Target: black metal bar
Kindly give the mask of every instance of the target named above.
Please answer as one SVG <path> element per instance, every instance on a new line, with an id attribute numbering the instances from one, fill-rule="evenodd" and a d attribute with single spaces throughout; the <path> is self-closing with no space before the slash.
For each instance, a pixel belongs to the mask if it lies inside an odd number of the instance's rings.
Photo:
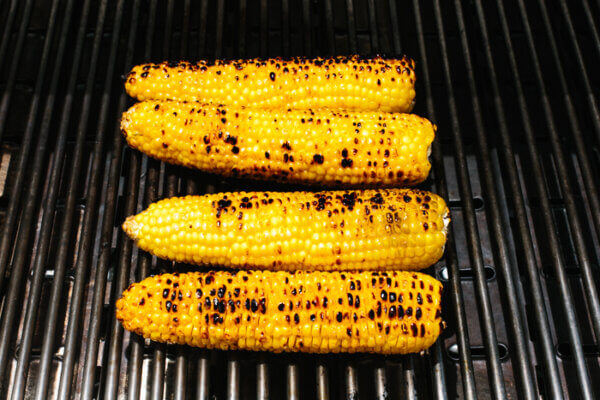
<path id="1" fill-rule="evenodd" d="M 16 163 L 17 168 L 12 191 L 10 195 L 9 203 L 2 229 L 2 233 L 0 237 L 0 293 L 4 292 L 4 287 L 7 270 L 7 265 L 13 244 L 12 240 L 18 215 L 18 210 L 22 193 L 23 181 L 26 175 L 31 143 L 41 100 L 42 94 L 52 41 L 51 39 L 56 20 L 58 1 L 54 1 L 50 12 L 48 28 L 36 81 L 28 115 L 26 128 L 21 141 L 21 146 Z M 2 142 L 8 110 L 15 82 L 26 29 L 29 22 L 29 15 L 31 11 L 31 0 L 25 6 L 24 14 L 22 19 L 14 53 L 7 81 L 0 104 L 0 142 Z M 2 372 L 1 361 L 2 356 L 0 354 L 0 372 Z"/>
<path id="2" fill-rule="evenodd" d="M 240 395 L 239 391 L 240 387 L 240 371 L 239 362 L 235 353 L 231 353 L 228 355 L 227 370 L 227 394 L 226 396 L 227 400 L 238 400 Z"/>
<path id="3" fill-rule="evenodd" d="M 483 333 L 482 334 L 488 362 L 488 374 L 490 379 L 492 394 L 496 399 L 502 399 L 506 397 L 503 374 L 498 351 L 498 343 L 495 331 L 495 325 L 492 314 L 488 288 L 485 276 L 481 246 L 475 214 L 471 187 L 461 135 L 456 102 L 453 93 L 452 80 L 446 43 L 446 39 L 439 0 L 436 0 L 434 4 L 435 17 L 438 28 L 438 37 L 441 49 L 443 64 L 443 69 L 448 95 L 448 101 L 452 122 L 452 132 L 458 181 L 462 203 L 464 204 L 464 213 L 467 242 L 475 276 L 474 282 Z M 460 15 L 460 9 L 457 9 L 456 13 Z"/>
<path id="4" fill-rule="evenodd" d="M 356 369 L 351 362 L 347 361 L 345 364 L 344 369 L 345 380 L 346 398 L 348 399 L 357 400 L 359 399 L 359 395 L 358 378 Z"/>
<path id="5" fill-rule="evenodd" d="M 95 376 L 99 344 L 101 320 L 103 310 L 110 256 L 117 197 L 122 154 L 123 140 L 118 121 L 114 131 L 108 179 L 107 195 L 104 204 L 105 213 L 103 221 L 101 243 L 103 244 L 96 268 L 96 273 L 94 281 L 94 290 L 91 308 L 89 312 L 90 320 L 88 330 L 80 398 L 84 400 L 91 399 L 94 395 Z M 106 384 L 104 388 L 104 398 L 109 399 L 115 398 L 118 386 L 119 358 L 122 341 L 122 328 L 115 318 L 111 318 L 111 331 L 107 361 L 100 364 L 107 365 Z M 129 274 L 129 267 L 132 248 L 131 242 L 127 241 L 122 245 L 113 291 L 120 295 L 125 285 L 125 281 Z M 134 0 L 133 11 L 130 21 L 128 39 L 125 60 L 124 75 L 128 72 L 132 62 L 137 29 L 140 0 Z M 133 162 L 137 155 L 131 159 L 130 170 L 130 186 L 127 192 L 126 211 L 133 212 L 137 199 L 137 193 L 135 189 L 138 185 L 139 163 Z M 127 97 L 123 91 L 120 96 L 117 111 L 117 122 L 120 114 L 125 108 Z M 95 397 L 100 397 L 101 392 Z"/>
<path id="6" fill-rule="evenodd" d="M 101 166 L 104 143 L 113 77 L 119 41 L 119 36 L 123 14 L 123 0 L 120 0 L 116 6 L 107 71 L 99 114 L 99 119 L 91 173 L 90 188 L 86 201 L 86 209 L 80 250 L 77 262 L 71 307 L 69 311 L 69 321 L 65 341 L 65 354 L 61 373 L 58 398 L 64 400 L 70 398 L 71 385 L 74 372 L 75 358 L 78 353 L 79 341 L 78 336 L 82 316 L 81 312 L 89 264 L 89 253 L 91 242 L 95 228 L 95 214 L 100 178 Z"/>
<path id="7" fill-rule="evenodd" d="M 330 399 L 329 393 L 328 370 L 326 365 L 322 359 L 318 359 L 316 366 L 316 398 L 319 400 L 326 400 Z"/>
<path id="8" fill-rule="evenodd" d="M 17 6 L 20 2 L 17 0 L 11 0 L 11 2 L 7 12 L 7 17 L 4 23 L 4 27 L 2 35 L 2 40 L 0 43 L 0 60 L 5 60 L 6 52 L 8 48 L 8 44 L 10 41 L 12 31 L 12 27 L 15 18 L 17 14 Z"/>
<path id="9" fill-rule="evenodd" d="M 354 11 L 354 5 L 353 0 L 346 0 L 346 4 L 347 18 L 348 26 L 347 24 L 348 33 L 349 49 L 350 53 L 357 53 L 357 39 L 355 22 Z"/>
<path id="10" fill-rule="evenodd" d="M 389 0 L 390 17 L 391 21 L 392 33 L 393 47 L 397 55 L 400 55 L 401 51 L 400 34 L 398 20 L 398 16 L 396 2 L 395 0 Z"/>
<path id="11" fill-rule="evenodd" d="M 260 18 L 259 22 L 260 26 L 260 52 L 262 57 L 266 57 L 268 50 L 268 9 L 267 0 L 261 0 L 260 5 Z"/>
<path id="12" fill-rule="evenodd" d="M 377 25 L 378 27 L 377 20 L 376 9 L 374 0 L 368 0 L 369 27 L 370 27 L 371 51 L 371 53 L 379 53 L 379 43 L 378 32 Z"/>
<path id="13" fill-rule="evenodd" d="M 300 400 L 299 375 L 299 366 L 295 363 L 290 363 L 287 367 L 287 400 Z"/>
<path id="14" fill-rule="evenodd" d="M 383 360 L 380 360 L 376 365 L 374 369 L 375 393 L 375 398 L 379 400 L 385 400 L 389 398 L 389 394 L 387 388 L 387 383 L 385 363 Z"/>
<path id="15" fill-rule="evenodd" d="M 150 399 L 155 400 L 162 400 L 163 396 L 164 388 L 165 362 L 166 362 L 165 354 L 166 350 L 166 346 L 161 343 L 153 343 L 153 347 L 152 368 L 151 374 L 152 378 Z"/>
<path id="16" fill-rule="evenodd" d="M 416 382 L 414 363 L 414 357 L 403 357 L 402 360 L 402 376 L 400 380 L 402 384 L 404 391 L 403 398 L 409 400 L 417 400 Z"/>
<path id="17" fill-rule="evenodd" d="M 593 14 L 587 0 L 581 2 L 581 3 L 584 8 L 584 14 L 588 23 L 591 34 L 592 34 L 594 46 L 596 47 L 596 51 L 600 57 L 600 36 L 596 27 L 595 23 L 593 19 Z"/>
<path id="18" fill-rule="evenodd" d="M 28 169 L 26 166 L 35 125 L 34 121 L 36 116 L 41 94 L 42 85 L 46 78 L 47 65 L 50 59 L 51 48 L 54 37 L 54 31 L 57 21 L 60 0 L 54 0 L 52 5 L 49 17 L 49 30 L 44 45 L 40 68 L 38 74 L 35 93 L 30 110 L 30 125 L 27 126 L 20 154 L 18 183 L 16 183 L 9 204 L 8 218 L 16 219 L 21 195 L 21 185 L 27 186 L 27 194 L 24 200 L 25 204 L 23 208 L 22 218 L 15 243 L 16 247 L 9 282 L 2 309 L 0 331 L 0 394 L 8 388 L 3 386 L 9 382 L 4 379 L 11 350 L 12 336 L 14 329 L 14 320 L 17 312 L 21 307 L 22 280 L 27 268 L 25 264 L 28 254 L 33 218 L 36 214 L 35 209 L 38 203 L 38 188 L 42 173 L 42 164 L 45 158 L 49 133 L 49 129 L 58 83 L 59 74 L 63 59 L 64 51 L 60 54 L 60 59 L 56 59 L 55 69 L 43 114 L 42 124 L 38 139 L 28 184 L 24 185 L 23 180 Z M 10 246 L 2 247 L 2 263 L 0 285 L 2 284 Z M 63 51 L 66 39 L 66 34 L 61 34 L 60 38 Z M 3 242 L 12 235 L 12 229 L 8 232 L 2 232 L 8 237 L 3 237 Z"/>
<path id="19" fill-rule="evenodd" d="M 579 73 L 582 80 L 585 91 L 585 96 L 593 123 L 599 146 L 600 144 L 600 114 L 596 98 L 597 92 L 594 94 L 583 59 L 581 51 L 567 4 L 564 0 L 559 1 L 562 13 L 565 18 L 568 33 L 570 40 L 570 47 L 575 51 L 575 59 L 579 68 Z M 558 56 L 558 50 L 554 36 L 553 29 L 548 16 L 547 8 L 543 1 L 539 1 L 540 8 L 542 12 L 542 18 L 548 37 L 549 37 L 552 51 L 555 62 L 558 66 L 561 80 L 564 80 L 564 75 Z M 596 30 L 592 29 L 595 34 L 595 43 L 597 47 L 600 47 Z M 567 90 L 564 90 L 566 96 L 565 101 L 570 102 L 570 97 Z M 580 134 L 577 129 L 573 134 L 578 137 Z M 591 14 L 587 17 L 591 18 Z M 599 225 L 596 229 L 600 229 Z M 597 55 L 600 56 L 600 51 Z"/>
<path id="20" fill-rule="evenodd" d="M 29 0 L 25 4 L 20 25 L 19 30 L 15 44 L 15 50 L 12 56 L 12 62 L 7 77 L 6 85 L 0 103 L 0 141 L 1 143 L 4 133 L 5 125 L 13 90 L 16 82 L 16 77 L 20 61 L 28 25 L 29 25 L 33 0 Z M 0 279 L 4 279 L 3 278 L 5 271 L 2 267 L 3 263 L 0 263 Z M 3 234 L 2 238 L 3 240 L 1 249 L 4 250 L 4 240 L 8 240 Z M 0 290 L 2 287 L 2 281 L 0 280 Z M 48 27 L 48 32 L 50 32 L 50 24 Z M 40 65 L 41 70 L 42 65 Z"/>
<path id="21" fill-rule="evenodd" d="M 67 130 L 69 124 L 75 92 L 77 77 L 80 65 L 90 5 L 90 0 L 86 0 L 83 5 L 82 12 L 79 21 L 79 26 L 73 59 L 73 65 L 71 72 L 61 116 L 61 121 L 58 131 L 58 137 L 54 152 L 54 162 L 50 176 L 47 197 L 44 201 L 42 221 L 40 229 L 40 243 L 34 261 L 33 273 L 26 308 L 26 317 L 22 333 L 13 389 L 11 395 L 13 399 L 20 399 L 24 398 L 30 355 L 45 269 L 45 260 L 50 242 L 52 225 L 55 215 L 55 209 L 59 188 L 60 178 L 66 146 Z M 60 42 L 66 41 L 67 29 L 68 24 L 64 24 Z M 65 13 L 70 16 L 70 7 Z M 55 73 L 61 69 L 55 67 Z M 57 62 L 63 57 L 56 57 Z M 71 1 L 68 6 L 72 6 Z"/>
<path id="22" fill-rule="evenodd" d="M 140 396 L 141 377 L 144 346 L 144 339 L 137 335 L 130 333 L 131 343 L 130 341 L 131 351 L 128 367 L 128 398 L 137 400 Z M 145 36 L 146 40 L 144 52 L 144 60 L 148 60 L 151 56 L 153 38 L 155 30 L 157 10 L 157 0 L 151 0 L 149 9 L 147 26 Z M 145 203 L 148 204 L 155 200 L 157 173 L 156 168 L 152 168 L 153 162 L 149 162 L 147 156 L 143 156 L 144 160 L 148 166 L 145 190 Z M 151 260 L 150 254 L 142 253 L 140 257 L 138 272 L 136 276 L 137 281 L 143 279 L 147 276 Z"/>
<path id="23" fill-rule="evenodd" d="M 261 354 L 258 361 L 256 366 L 257 370 L 257 375 L 256 379 L 257 383 L 257 389 L 256 396 L 257 400 L 268 400 L 270 396 L 269 395 L 269 377 L 268 364 L 265 356 Z"/>
<path id="24" fill-rule="evenodd" d="M 303 0 L 303 7 L 304 39 L 303 37 L 305 55 L 309 57 L 313 55 L 312 52 L 312 37 L 311 32 L 312 30 L 311 15 L 310 11 L 311 9 L 309 0 Z"/>
<path id="25" fill-rule="evenodd" d="M 202 351 L 200 356 L 198 360 L 197 371 L 197 376 L 196 378 L 198 383 L 197 387 L 196 400 L 208 400 L 209 396 L 209 374 L 210 366 L 209 359 L 205 351 Z"/>
<path id="26" fill-rule="evenodd" d="M 508 247 L 505 241 L 506 235 L 503 228 L 496 187 L 492 171 L 491 159 L 482 118 L 482 111 L 475 82 L 474 73 L 464 19 L 460 0 L 456 0 L 455 4 L 464 59 L 469 79 L 469 86 L 476 126 L 476 134 L 479 150 L 480 173 L 483 175 L 485 187 L 487 192 L 486 202 L 491 215 L 489 219 L 497 246 L 497 256 L 509 308 L 508 316 L 510 332 L 515 349 L 516 367 L 520 383 L 519 389 L 523 397 L 530 399 L 537 398 L 534 376 L 528 350 L 528 343 L 529 339 L 526 335 L 526 329 L 524 323 L 524 317 L 520 311 L 525 308 L 518 300 L 515 284 L 510 263 Z M 483 21 L 481 34 L 486 44 L 486 56 L 489 56 L 488 63 L 490 75 L 494 78 L 492 83 L 494 98 L 500 103 L 500 98 L 488 40 L 487 29 Z M 480 21 L 484 18 L 481 4 L 477 1 L 477 10 Z M 506 129 L 505 120 L 500 123 L 502 129 Z"/>
<path id="27" fill-rule="evenodd" d="M 459 352 L 459 361 L 463 390 L 463 394 L 466 399 L 476 399 L 476 391 L 472 357 L 470 351 L 469 338 L 457 260 L 457 256 L 452 237 L 450 233 L 446 247 L 446 254 L 445 258 L 450 275 L 449 279 L 452 302 L 456 316 L 456 333 Z M 433 161 L 436 189 L 443 198 L 448 198 L 448 191 L 446 183 L 441 150 L 439 140 L 433 142 L 432 149 Z M 418 36 L 419 55 L 423 66 L 428 65 L 420 6 L 418 0 L 413 0 L 415 19 Z M 435 114 L 429 72 L 428 68 L 423 68 L 422 71 L 425 90 L 427 107 L 430 118 L 435 121 Z M 445 379 L 438 377 L 436 381 L 436 392 L 447 392 L 443 383 Z"/>
<path id="28" fill-rule="evenodd" d="M 216 35 L 215 58 L 219 58 L 222 57 L 223 39 L 224 12 L 224 0 L 219 0 L 217 8 L 217 20 Z"/>
<path id="29" fill-rule="evenodd" d="M 201 4 L 200 18 L 199 37 L 199 54 L 204 54 L 206 45 L 206 32 L 207 18 L 208 0 L 203 0 Z M 240 3 L 246 1 L 244 0 L 240 0 Z"/>
<path id="30" fill-rule="evenodd" d="M 282 34 L 283 38 L 282 43 L 282 55 L 285 57 L 289 57 L 290 53 L 290 38 L 289 15 L 289 0 L 282 0 Z"/>
<path id="31" fill-rule="evenodd" d="M 325 0 L 325 20 L 327 32 L 328 44 L 328 51 L 331 56 L 335 53 L 335 36 L 333 24 L 332 0 Z"/>
<path id="32" fill-rule="evenodd" d="M 76 143 L 73 155 L 73 160 L 70 171 L 68 190 L 65 208 L 64 219 L 60 233 L 57 255 L 54 263 L 55 267 L 48 312 L 44 325 L 42 347 L 35 397 L 36 400 L 46 400 L 49 376 L 51 372 L 50 367 L 60 304 L 60 300 L 65 281 L 66 264 L 74 215 L 76 198 L 76 188 L 80 175 L 83 156 L 83 147 L 90 111 L 97 63 L 99 55 L 106 10 L 108 2 L 104 1 L 100 5 L 90 61 L 90 67 L 87 79 L 77 132 Z"/>
<path id="33" fill-rule="evenodd" d="M 247 3 L 246 5 L 247 0 L 239 0 L 240 17 L 239 22 L 239 44 L 238 51 L 240 57 L 244 57 L 246 48 L 246 17 Z"/>

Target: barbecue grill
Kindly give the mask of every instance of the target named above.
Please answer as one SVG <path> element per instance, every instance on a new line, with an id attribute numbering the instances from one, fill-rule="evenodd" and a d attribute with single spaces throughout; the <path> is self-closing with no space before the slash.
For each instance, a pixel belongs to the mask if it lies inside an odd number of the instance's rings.
<path id="1" fill-rule="evenodd" d="M 592 399 L 600 393 L 600 338 L 599 264 L 600 206 L 600 114 L 599 109 L 600 3 L 587 0 L 485 1 L 304 0 L 260 1 L 55 0 L 44 2 L 5 0 L 0 10 L 0 141 L 0 289 L 2 313 L 0 327 L 0 397 L 16 399 L 121 398 L 169 399 L 490 398 Z M 454 217 L 444 259 L 427 271 L 445 283 L 444 315 L 448 328 L 427 354 L 407 356 L 339 355 L 319 356 L 210 351 L 151 343 L 124 331 L 114 317 L 114 301 L 129 283 L 173 266 L 137 250 L 119 228 L 125 216 L 138 212 L 156 199 L 179 194 L 249 189 L 290 190 L 290 186 L 229 180 L 161 164 L 127 148 L 117 127 L 120 114 L 130 103 L 122 88 L 122 77 L 138 62 L 164 60 L 346 54 L 407 54 L 417 60 L 417 113 L 435 121 L 440 129 L 432 152 L 433 174 L 423 186 L 447 198 Z"/>

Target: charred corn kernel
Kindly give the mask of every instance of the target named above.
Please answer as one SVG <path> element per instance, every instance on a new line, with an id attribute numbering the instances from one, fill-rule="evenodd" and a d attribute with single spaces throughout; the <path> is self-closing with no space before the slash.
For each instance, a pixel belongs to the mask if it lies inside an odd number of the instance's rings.
<path id="1" fill-rule="evenodd" d="M 446 227 L 449 221 L 448 210 L 443 199 L 436 195 L 425 191 L 405 189 L 384 190 L 305 192 L 250 192 L 224 193 L 166 199 L 153 204 L 140 214 L 128 217 L 123 226 L 124 231 L 136 241 L 139 247 L 161 258 L 198 265 L 220 265 L 233 268 L 292 270 L 298 269 L 321 270 L 369 270 L 392 269 L 417 270 L 431 266 L 442 256 L 446 239 Z"/>
<path id="2" fill-rule="evenodd" d="M 396 114 L 381 112 L 337 112 L 329 110 L 263 110 L 170 101 L 147 101 L 136 104 L 123 114 L 121 129 L 130 146 L 163 161 L 228 176 L 246 177 L 331 186 L 388 186 L 413 185 L 426 179 L 430 169 L 428 156 L 436 127 L 426 119 L 410 114 Z"/>
<path id="3" fill-rule="evenodd" d="M 335 353 L 367 352 L 389 354 L 402 354 L 423 351 L 433 344 L 444 327 L 441 317 L 441 283 L 428 275 L 405 272 L 331 272 L 212 271 L 152 276 L 130 286 L 116 304 L 116 315 L 126 329 L 156 341 L 208 348 L 285 352 Z"/>
<path id="4" fill-rule="evenodd" d="M 400 59 L 366 58 L 353 56 L 322 59 L 295 58 L 287 60 L 276 58 L 264 60 L 258 59 L 208 62 L 202 61 L 195 63 L 182 62 L 138 65 L 127 75 L 125 87 L 128 94 L 140 100 L 154 99 L 163 100 L 169 99 L 266 108 L 281 108 L 304 109 L 321 107 L 354 110 L 379 110 L 393 112 L 410 112 L 414 106 L 415 88 L 414 61 L 405 57 Z"/>

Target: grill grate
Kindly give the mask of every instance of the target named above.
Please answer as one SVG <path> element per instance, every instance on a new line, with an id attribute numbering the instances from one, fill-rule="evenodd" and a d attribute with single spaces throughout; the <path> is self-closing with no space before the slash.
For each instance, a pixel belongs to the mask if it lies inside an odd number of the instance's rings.
<path id="1" fill-rule="evenodd" d="M 2 154 L 0 168 L 0 291 L 2 311 L 0 322 L 0 396 L 17 399 L 74 398 L 226 399 L 309 398 L 468 398 L 593 398 L 600 395 L 600 383 L 592 378 L 600 375 L 600 272 L 600 207 L 599 190 L 600 148 L 599 75 L 592 72 L 600 59 L 600 4 L 586 0 L 573 4 L 564 0 L 469 1 L 281 0 L 158 1 L 54 0 L 45 4 L 12 0 L 0 12 L 0 88 L 0 137 Z M 235 190 L 291 188 L 273 184 L 225 180 L 158 163 L 124 146 L 117 119 L 131 101 L 123 92 L 120 78 L 132 65 L 149 60 L 345 54 L 356 53 L 409 54 L 418 61 L 417 112 L 437 122 L 439 129 L 432 156 L 434 174 L 425 185 L 449 200 L 454 218 L 445 258 L 428 271 L 446 284 L 444 316 L 450 327 L 426 355 L 405 357 L 284 355 L 210 351 L 151 343 L 123 331 L 113 316 L 114 301 L 129 283 L 173 266 L 139 251 L 119 230 L 120 221 L 160 198 L 180 194 Z"/>

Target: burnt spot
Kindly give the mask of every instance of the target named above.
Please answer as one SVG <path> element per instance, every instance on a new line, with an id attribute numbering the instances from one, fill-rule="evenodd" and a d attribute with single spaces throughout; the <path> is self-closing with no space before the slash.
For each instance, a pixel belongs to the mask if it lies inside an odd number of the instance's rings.
<path id="1" fill-rule="evenodd" d="M 353 161 L 352 159 L 344 158 L 343 160 L 342 158 L 341 164 L 342 168 L 348 168 L 352 167 L 353 163 Z"/>
<path id="2" fill-rule="evenodd" d="M 143 306 L 145 304 L 145 300 L 146 299 L 142 298 L 139 303 L 140 306 Z"/>
<path id="3" fill-rule="evenodd" d="M 223 286 L 218 289 L 217 295 L 219 298 L 223 298 L 225 294 L 226 290 L 226 288 L 227 287 Z"/>
<path id="4" fill-rule="evenodd" d="M 323 307 L 326 308 L 327 308 L 328 304 L 328 299 L 329 298 L 325 297 L 323 299 Z"/>
<path id="5" fill-rule="evenodd" d="M 342 305 L 343 303 L 343 299 L 341 298 L 338 299 L 338 304 Z"/>
<path id="6" fill-rule="evenodd" d="M 344 148 L 342 151 L 342 153 L 341 153 L 343 158 L 347 158 L 348 156 L 348 150 Z"/>
<path id="7" fill-rule="evenodd" d="M 165 307 L 166 305 L 166 308 L 167 312 L 171 310 L 172 304 L 172 302 L 171 301 L 167 301 Z"/>
<path id="8" fill-rule="evenodd" d="M 162 145 L 162 147 L 166 149 L 167 148 L 170 146 L 168 144 L 163 142 Z"/>
<path id="9" fill-rule="evenodd" d="M 423 223 L 424 232 L 425 230 L 426 232 L 429 228 L 429 227 L 428 223 Z"/>
<path id="10" fill-rule="evenodd" d="M 417 307 L 415 313 L 415 318 L 418 320 L 420 320 L 422 316 L 422 311 L 420 307 Z"/>
<path id="11" fill-rule="evenodd" d="M 355 285 L 354 281 L 351 281 L 350 284 L 350 290 L 355 290 Z"/>
<path id="12" fill-rule="evenodd" d="M 265 158 L 270 159 L 270 153 L 269 152 L 265 152 Z"/>
<path id="13" fill-rule="evenodd" d="M 207 276 L 205 279 L 206 284 L 210 284 L 214 281 L 214 277 L 210 276 Z"/>
<path id="14" fill-rule="evenodd" d="M 209 154 L 211 151 L 211 147 L 209 144 L 205 149 L 207 154 Z"/>
<path id="15" fill-rule="evenodd" d="M 415 337 L 417 337 L 418 333 L 418 329 L 416 324 L 415 323 L 411 323 L 410 328 L 411 326 L 412 335 Z"/>
<path id="16" fill-rule="evenodd" d="M 355 298 L 355 307 L 358 308 L 360 307 L 360 299 L 358 295 Z"/>
<path id="17" fill-rule="evenodd" d="M 368 317 L 372 320 L 374 320 L 375 316 L 375 314 L 374 310 L 370 310 L 368 314 Z"/>
<path id="18" fill-rule="evenodd" d="M 409 317 L 412 316 L 413 311 L 412 307 L 408 307 L 405 312 L 405 315 Z"/>
<path id="19" fill-rule="evenodd" d="M 342 321 L 343 316 L 341 312 L 338 312 L 336 316 L 336 320 L 339 322 L 343 322 Z"/>
<path id="20" fill-rule="evenodd" d="M 432 303 L 433 302 L 432 297 L 429 293 L 426 297 L 428 303 Z"/>
<path id="21" fill-rule="evenodd" d="M 162 294 L 163 298 L 167 299 L 166 298 L 168 297 L 169 293 L 169 289 L 164 289 L 163 292 L 163 296 Z"/>
<path id="22" fill-rule="evenodd" d="M 421 293 L 418 293 L 416 299 L 418 304 L 421 305 L 423 304 L 423 302 L 422 298 Z"/>
<path id="23" fill-rule="evenodd" d="M 216 308 L 219 313 L 224 313 L 226 309 L 226 302 L 224 300 L 220 300 L 222 301 L 219 301 Z"/>
<path id="24" fill-rule="evenodd" d="M 211 300 L 210 297 L 206 297 L 205 300 L 205 306 L 209 308 L 210 308 L 211 304 Z"/>
<path id="25" fill-rule="evenodd" d="M 390 292 L 389 294 L 389 298 L 390 302 L 395 302 L 397 297 L 395 292 Z"/>
<path id="26" fill-rule="evenodd" d="M 324 159 L 323 155 L 319 154 L 314 154 L 313 157 L 313 161 L 318 164 L 323 164 L 324 160 Z"/>
<path id="27" fill-rule="evenodd" d="M 404 309 L 401 305 L 399 305 L 397 311 L 399 320 L 403 318 L 405 314 Z"/>
<path id="28" fill-rule="evenodd" d="M 350 192 L 352 193 L 347 193 L 342 196 L 342 204 L 347 207 L 350 211 L 352 211 L 354 207 L 356 202 L 357 194 L 356 192 Z"/>
<path id="29" fill-rule="evenodd" d="M 271 72 L 269 75 L 269 77 L 271 81 L 275 81 L 276 75 L 274 72 Z"/>
<path id="30" fill-rule="evenodd" d="M 381 291 L 381 295 L 380 295 L 382 300 L 385 301 L 387 300 L 387 292 L 384 290 Z"/>
<path id="31" fill-rule="evenodd" d="M 390 156 L 390 152 L 387 148 L 384 152 L 384 157 L 388 157 Z"/>
<path id="32" fill-rule="evenodd" d="M 352 333 L 351 328 L 348 328 L 346 332 L 349 337 L 353 336 L 352 335 Z"/>
<path id="33" fill-rule="evenodd" d="M 286 141 L 286 142 L 282 144 L 282 148 L 286 150 L 291 151 L 292 149 L 292 148 L 288 141 Z"/>
<path id="34" fill-rule="evenodd" d="M 353 306 L 354 303 L 352 294 L 348 293 L 348 304 L 351 306 Z"/>
<path id="35" fill-rule="evenodd" d="M 251 302 L 251 311 L 254 312 L 258 311 L 258 302 L 254 298 Z"/>
<path id="36" fill-rule="evenodd" d="M 223 140 L 227 143 L 232 145 L 236 145 L 238 140 L 236 136 L 232 136 L 228 134 L 227 134 L 226 138 Z"/>
<path id="37" fill-rule="evenodd" d="M 389 316 L 390 318 L 394 318 L 396 314 L 396 308 L 395 306 L 391 306 L 389 310 Z"/>
<path id="38" fill-rule="evenodd" d="M 372 203 L 380 205 L 384 203 L 384 200 L 381 194 L 382 193 L 376 193 L 373 197 L 369 199 Z"/>
<path id="39" fill-rule="evenodd" d="M 412 199 L 410 196 L 406 195 L 403 196 L 403 200 L 405 203 L 409 203 Z"/>
<path id="40" fill-rule="evenodd" d="M 298 314 L 296 312 L 294 315 L 294 322 L 297 324 L 299 324 L 300 320 L 300 318 Z"/>
<path id="41" fill-rule="evenodd" d="M 233 154 L 238 154 L 239 152 L 239 147 L 235 146 L 233 146 L 231 151 L 232 151 Z"/>

